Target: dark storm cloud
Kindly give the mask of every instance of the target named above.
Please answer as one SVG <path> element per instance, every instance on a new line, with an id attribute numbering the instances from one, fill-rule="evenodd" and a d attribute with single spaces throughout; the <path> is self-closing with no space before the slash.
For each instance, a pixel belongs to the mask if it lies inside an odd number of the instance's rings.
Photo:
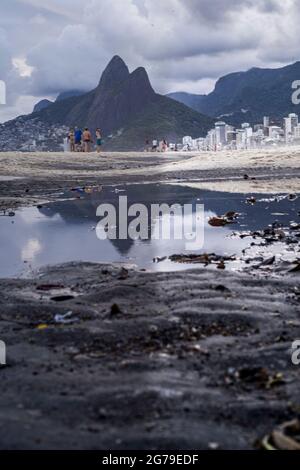
<path id="1" fill-rule="evenodd" d="M 206 87 L 211 87 L 216 78 L 228 72 L 245 69 L 255 66 L 275 66 L 298 60 L 297 30 L 300 17 L 300 6 L 298 0 L 201 0 L 85 0 L 1 0 L 0 33 L 0 74 L 10 81 L 10 97 L 29 95 L 42 96 L 54 95 L 70 88 L 90 89 L 97 84 L 101 71 L 113 54 L 120 54 L 132 68 L 143 65 L 147 68 L 154 86 L 162 93 L 177 89 L 202 93 Z"/>

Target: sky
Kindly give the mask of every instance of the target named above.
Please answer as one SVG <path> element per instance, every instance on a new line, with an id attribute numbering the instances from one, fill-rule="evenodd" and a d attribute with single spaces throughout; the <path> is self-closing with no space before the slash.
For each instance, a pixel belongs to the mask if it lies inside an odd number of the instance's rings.
<path id="1" fill-rule="evenodd" d="M 0 122 L 31 112 L 34 104 L 42 98 L 54 99 L 60 92 L 75 89 L 92 90 L 99 81 L 101 73 L 115 53 L 123 58 L 131 70 L 143 65 L 147 69 L 154 89 L 161 94 L 177 91 L 184 91 L 194 93 L 206 93 L 212 90 L 217 79 L 225 74 L 255 67 L 279 67 L 299 60 L 298 32 L 300 17 L 300 0 L 84 0 L 1 0 L 0 9 L 0 80 L 6 82 L 7 94 L 7 105 L 0 105 Z"/>

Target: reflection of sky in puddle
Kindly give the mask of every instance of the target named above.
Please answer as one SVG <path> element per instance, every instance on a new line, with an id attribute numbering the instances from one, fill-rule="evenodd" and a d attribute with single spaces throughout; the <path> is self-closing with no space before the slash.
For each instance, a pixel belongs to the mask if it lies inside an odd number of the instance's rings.
<path id="1" fill-rule="evenodd" d="M 245 204 L 246 195 L 212 192 L 174 186 L 154 185 L 133 185 L 125 187 L 126 192 L 117 192 L 111 187 L 104 188 L 102 192 L 86 195 L 77 193 L 83 199 L 74 199 L 74 193 L 68 194 L 72 199 L 61 201 L 47 205 L 40 209 L 34 208 L 26 208 L 18 211 L 15 217 L 0 217 L 0 277 L 11 276 L 29 273 L 33 269 L 49 264 L 55 264 L 72 261 L 117 262 L 135 264 L 140 268 L 163 270 L 185 269 L 189 266 L 170 262 L 154 263 L 152 259 L 186 252 L 185 247 L 186 240 L 112 240 L 101 241 L 96 237 L 95 227 L 100 219 L 96 217 L 96 210 L 99 204 L 104 203 L 118 204 L 118 196 L 127 194 L 129 205 L 137 202 L 145 204 L 150 211 L 150 204 L 166 203 L 170 205 L 177 203 L 182 204 L 205 204 L 205 225 L 204 246 L 198 253 L 215 253 L 221 255 L 240 255 L 243 249 L 249 246 L 252 238 L 231 238 L 232 231 L 245 230 L 258 230 L 277 220 L 285 224 L 298 219 L 299 202 L 285 199 L 278 202 L 262 201 L 253 206 Z M 209 217 L 223 214 L 230 210 L 236 211 L 242 214 L 237 224 L 219 228 L 210 227 L 207 222 Z M 159 221 L 149 221 L 155 227 Z"/>

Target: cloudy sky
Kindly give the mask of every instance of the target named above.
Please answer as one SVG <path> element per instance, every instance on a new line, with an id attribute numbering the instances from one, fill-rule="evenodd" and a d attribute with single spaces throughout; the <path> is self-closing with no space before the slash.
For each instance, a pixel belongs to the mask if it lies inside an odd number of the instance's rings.
<path id="1" fill-rule="evenodd" d="M 146 67 L 153 85 L 158 92 L 184 91 L 199 93 L 211 91 L 217 78 L 229 72 L 248 69 L 253 66 L 276 67 L 290 63 L 299 59 L 298 44 L 298 33 L 300 17 L 300 0 L 84 0 L 1 0 L 0 25 L 0 79 L 7 83 L 7 106 L 0 106 L 0 122 L 32 110 L 33 104 L 43 97 L 54 98 L 59 92 L 72 89 L 90 90 L 98 83 L 101 72 L 113 55 L 118 54 L 126 61 L 131 70 L 141 65 Z"/>

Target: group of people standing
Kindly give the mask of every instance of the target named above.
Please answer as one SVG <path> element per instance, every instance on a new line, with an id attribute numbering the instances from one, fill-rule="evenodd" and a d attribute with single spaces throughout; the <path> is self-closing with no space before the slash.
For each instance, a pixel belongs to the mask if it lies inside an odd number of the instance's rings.
<path id="1" fill-rule="evenodd" d="M 149 152 L 149 151 L 156 152 L 166 152 L 168 148 L 168 144 L 166 140 L 165 139 L 161 141 L 156 140 L 156 139 L 152 141 L 152 146 L 148 138 L 145 143 L 145 150 Z"/>
<path id="2" fill-rule="evenodd" d="M 88 128 L 85 128 L 83 131 L 79 128 L 75 127 L 70 129 L 68 136 L 68 142 L 70 146 L 70 151 L 73 152 L 87 152 L 87 153 L 91 152 L 91 147 L 94 142 L 92 136 L 92 134 Z M 100 129 L 98 128 L 95 133 L 96 143 L 96 149 L 98 153 L 100 153 L 102 144 L 102 134 Z"/>

